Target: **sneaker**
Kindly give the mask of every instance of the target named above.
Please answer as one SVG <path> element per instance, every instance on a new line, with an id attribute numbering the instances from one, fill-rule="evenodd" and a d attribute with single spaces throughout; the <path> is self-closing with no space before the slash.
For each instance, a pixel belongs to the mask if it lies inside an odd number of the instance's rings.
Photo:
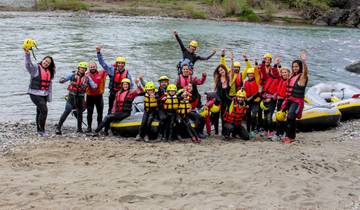
<path id="1" fill-rule="evenodd" d="M 135 139 L 137 141 L 144 141 L 144 138 L 139 135 L 137 135 Z"/>
<path id="2" fill-rule="evenodd" d="M 62 132 L 60 128 L 56 128 L 55 134 L 58 135 L 62 135 Z"/>
<path id="3" fill-rule="evenodd" d="M 288 138 L 289 137 L 284 137 L 283 142 L 285 144 L 290 144 L 294 142 L 294 139 Z"/>
<path id="4" fill-rule="evenodd" d="M 206 139 L 207 137 L 207 135 L 202 133 L 199 133 L 198 136 L 200 139 Z"/>
<path id="5" fill-rule="evenodd" d="M 148 136 L 144 136 L 146 137 L 143 139 L 144 142 L 149 143 L 150 141 Z"/>
<path id="6" fill-rule="evenodd" d="M 256 133 L 253 131 L 252 130 L 249 134 L 250 139 L 256 139 Z"/>
<path id="7" fill-rule="evenodd" d="M 91 128 L 87 128 L 86 133 L 91 133 L 92 131 L 92 129 Z"/>
<path id="8" fill-rule="evenodd" d="M 281 139 L 281 137 L 277 135 L 273 135 L 271 139 L 273 141 L 280 141 Z"/>
<path id="9" fill-rule="evenodd" d="M 77 129 L 77 133 L 83 133 L 83 130 L 81 129 Z"/>
<path id="10" fill-rule="evenodd" d="M 39 137 L 49 137 L 49 134 L 47 132 L 39 131 L 38 134 Z"/>
<path id="11" fill-rule="evenodd" d="M 199 143 L 202 141 L 196 136 L 194 136 L 190 139 L 195 143 Z"/>
<path id="12" fill-rule="evenodd" d="M 104 131 L 104 135 L 107 136 L 109 136 L 109 132 L 108 131 Z"/>
<path id="13" fill-rule="evenodd" d="M 268 139 L 272 139 L 273 135 L 274 137 L 274 132 L 273 131 L 269 131 L 267 137 Z"/>

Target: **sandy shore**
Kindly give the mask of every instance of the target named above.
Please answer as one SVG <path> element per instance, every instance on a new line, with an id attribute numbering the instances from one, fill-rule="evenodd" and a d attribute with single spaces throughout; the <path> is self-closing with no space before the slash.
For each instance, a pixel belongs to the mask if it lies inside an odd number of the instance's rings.
<path id="1" fill-rule="evenodd" d="M 27 128 L 22 132 L 12 132 L 13 124 L 0 123 L 0 135 L 2 144 L 8 141 L 16 142 L 10 146 L 2 147 L 0 158 L 0 209 L 360 209 L 360 136 L 359 132 L 360 120 L 343 123 L 340 127 L 328 131 L 305 133 L 299 133 L 299 141 L 291 145 L 285 145 L 275 142 L 252 141 L 248 142 L 238 141 L 224 142 L 216 138 L 211 138 L 198 145 L 190 143 L 163 143 L 149 144 L 136 142 L 132 139 L 123 139 L 115 137 L 105 138 L 94 138 L 69 134 L 61 138 L 54 136 L 47 138 L 40 138 L 25 132 L 28 129 L 34 129 L 33 125 L 17 124 L 19 128 Z"/>

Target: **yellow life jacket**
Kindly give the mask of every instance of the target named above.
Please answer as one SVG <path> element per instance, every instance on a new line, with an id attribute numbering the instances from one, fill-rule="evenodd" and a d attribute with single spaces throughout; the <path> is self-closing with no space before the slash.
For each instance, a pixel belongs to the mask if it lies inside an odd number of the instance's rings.
<path id="1" fill-rule="evenodd" d="M 180 101 L 179 104 L 177 112 L 182 115 L 185 115 L 191 112 L 192 107 L 190 102 L 189 101 L 189 97 L 186 97 L 186 98 Z"/>
<path id="2" fill-rule="evenodd" d="M 145 111 L 150 111 L 148 110 L 153 109 L 157 107 L 158 105 L 158 101 L 156 97 L 151 97 L 146 93 L 144 97 L 144 105 Z"/>
<path id="3" fill-rule="evenodd" d="M 168 95 L 167 98 L 164 103 L 164 109 L 167 110 L 177 110 L 179 105 L 179 103 L 178 99 L 176 95 L 172 96 Z"/>

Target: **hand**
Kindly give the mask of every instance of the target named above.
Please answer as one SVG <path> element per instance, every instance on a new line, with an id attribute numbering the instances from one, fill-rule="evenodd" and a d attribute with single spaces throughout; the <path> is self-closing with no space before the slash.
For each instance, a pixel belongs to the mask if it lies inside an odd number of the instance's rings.
<path id="1" fill-rule="evenodd" d="M 135 81 L 136 84 L 139 84 L 140 80 L 138 77 Z"/>
<path id="2" fill-rule="evenodd" d="M 216 53 L 216 49 L 213 49 L 212 53 L 213 51 L 214 55 Z"/>
<path id="3" fill-rule="evenodd" d="M 61 84 L 65 82 L 65 78 L 63 77 L 61 77 L 59 81 L 60 84 L 61 82 Z"/>
<path id="4" fill-rule="evenodd" d="M 179 33 L 175 30 L 174 29 L 173 33 L 176 37 L 178 34 Z"/>
<path id="5" fill-rule="evenodd" d="M 221 50 L 221 56 L 225 56 L 226 49 L 225 48 Z"/>
<path id="6" fill-rule="evenodd" d="M 245 60 L 247 59 L 247 57 L 246 52 L 243 52 L 242 55 Z"/>
<path id="7" fill-rule="evenodd" d="M 261 86 L 259 86 L 259 90 L 258 91 L 259 93 L 263 92 L 263 87 Z"/>
<path id="8" fill-rule="evenodd" d="M 230 58 L 233 62 L 234 58 L 234 52 L 232 50 L 230 53 Z"/>
<path id="9" fill-rule="evenodd" d="M 144 74 L 140 74 L 139 76 L 139 80 L 143 81 L 144 79 Z"/>
<path id="10" fill-rule="evenodd" d="M 29 50 L 24 48 L 23 47 L 25 54 L 29 54 Z"/>
<path id="11" fill-rule="evenodd" d="M 97 46 L 96 47 L 96 52 L 99 53 L 101 51 L 102 47 L 103 46 L 99 45 Z"/>
<path id="12" fill-rule="evenodd" d="M 254 61 L 256 67 L 258 64 L 258 59 L 255 59 L 255 63 Z"/>
<path id="13" fill-rule="evenodd" d="M 278 55 L 275 59 L 275 64 L 278 65 L 280 64 L 281 60 L 281 59 Z"/>
<path id="14" fill-rule="evenodd" d="M 305 62 L 306 62 L 307 57 L 306 52 L 305 50 L 301 50 L 300 57 L 301 60 Z"/>
<path id="15" fill-rule="evenodd" d="M 206 72 L 203 72 L 202 75 L 202 77 L 206 77 L 207 76 Z"/>

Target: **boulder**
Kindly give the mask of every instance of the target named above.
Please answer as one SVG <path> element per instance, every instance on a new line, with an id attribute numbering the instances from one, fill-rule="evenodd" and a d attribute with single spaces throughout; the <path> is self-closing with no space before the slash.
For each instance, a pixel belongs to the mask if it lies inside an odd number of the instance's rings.
<path id="1" fill-rule="evenodd" d="M 330 11 L 326 13 L 322 16 L 316 19 L 315 18 L 314 24 L 317 25 L 324 25 L 335 26 L 339 24 L 344 24 L 348 18 L 350 14 L 350 10 L 337 8 L 335 9 Z"/>
<path id="2" fill-rule="evenodd" d="M 356 8 L 355 8 L 351 10 L 349 16 L 346 21 L 346 26 L 353 27 L 360 27 L 360 7 Z"/>
<path id="3" fill-rule="evenodd" d="M 360 60 L 355 62 L 354 62 L 351 64 L 345 67 L 346 70 L 352 72 L 360 74 Z"/>

